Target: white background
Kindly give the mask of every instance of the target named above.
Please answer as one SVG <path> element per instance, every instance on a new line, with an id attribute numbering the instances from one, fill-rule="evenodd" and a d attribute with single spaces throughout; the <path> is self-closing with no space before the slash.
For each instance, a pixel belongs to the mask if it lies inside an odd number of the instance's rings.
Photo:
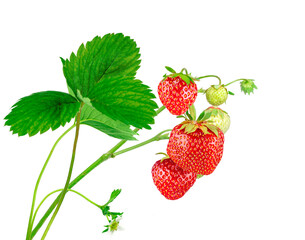
<path id="1" fill-rule="evenodd" d="M 223 159 L 213 174 L 199 179 L 184 197 L 176 201 L 168 201 L 156 190 L 151 178 L 151 167 L 159 157 L 154 153 L 166 150 L 166 141 L 157 142 L 105 162 L 74 187 L 74 188 L 100 204 L 104 203 L 113 189 L 122 187 L 122 193 L 112 205 L 112 210 L 125 212 L 121 224 L 122 229 L 114 234 L 101 234 L 106 220 L 99 210 L 73 194 L 68 194 L 47 238 L 51 240 L 82 239 L 199 239 L 214 240 L 233 239 L 238 240 L 305 239 L 305 224 L 304 89 L 305 45 L 304 28 L 305 16 L 301 1 L 259 1 L 216 1 L 48 1 L 2 1 L 0 8 L 1 37 L 0 42 L 0 77 L 1 81 L 0 110 L 1 127 L 0 132 L 1 149 L 0 154 L 0 239 L 25 239 L 26 229 L 34 186 L 39 172 L 52 145 L 65 128 L 32 137 L 12 135 L 2 119 L 8 114 L 12 105 L 20 98 L 35 92 L 48 90 L 67 91 L 59 57 L 68 58 L 72 51 L 76 51 L 81 43 L 91 40 L 94 36 L 121 32 L 134 38 L 141 49 L 141 65 L 137 77 L 152 88 L 155 93 L 167 65 L 179 70 L 184 67 L 197 76 L 212 74 L 219 75 L 225 83 L 241 77 L 255 79 L 258 89 L 254 95 L 246 96 L 240 92 L 239 84 L 230 85 L 229 89 L 237 95 L 230 97 L 223 109 L 230 113 L 232 124 L 226 136 Z M 74 135 L 72 131 L 58 145 L 43 178 L 39 189 L 38 200 L 54 189 L 62 188 L 67 174 Z M 118 141 L 82 125 L 73 177 L 77 175 Z M 139 141 L 145 140 L 165 129 L 171 128 L 180 122 L 164 110 L 157 118 L 152 131 L 140 131 Z M 196 102 L 197 112 L 209 106 L 201 95 Z M 204 79 L 198 85 L 204 88 L 216 83 L 216 79 Z M 51 199 L 43 206 L 44 211 L 50 203 Z M 34 239 L 40 239 L 41 233 Z"/>

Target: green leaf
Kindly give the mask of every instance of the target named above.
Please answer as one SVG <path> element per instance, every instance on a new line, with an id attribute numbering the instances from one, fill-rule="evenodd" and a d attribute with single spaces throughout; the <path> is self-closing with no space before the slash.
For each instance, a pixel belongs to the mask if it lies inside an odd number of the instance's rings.
<path id="1" fill-rule="evenodd" d="M 86 104 L 85 104 L 82 109 L 80 122 L 81 124 L 85 124 L 105 133 L 110 136 L 113 137 L 120 139 L 131 140 L 135 140 L 137 139 L 132 136 L 136 134 L 130 129 L 130 126 L 123 123 L 117 120 L 114 120 L 103 114 L 97 110 L 93 107 Z"/>
<path id="2" fill-rule="evenodd" d="M 82 44 L 78 49 L 77 54 L 72 53 L 69 60 L 62 60 L 63 64 L 63 71 L 66 78 L 67 84 L 74 94 L 76 96 L 81 100 L 82 97 L 88 97 L 89 93 L 97 83 L 114 78 L 121 78 L 125 76 L 130 76 L 134 77 L 138 68 L 139 68 L 140 60 L 139 48 L 137 48 L 135 41 L 120 33 L 118 34 L 108 34 L 102 37 L 97 36 L 91 41 L 87 42 L 86 45 Z"/>
<path id="3" fill-rule="evenodd" d="M 115 189 L 117 190 L 113 190 L 109 199 L 107 203 L 102 206 L 102 207 L 106 207 L 107 206 L 112 202 L 114 201 L 117 196 L 121 193 L 121 189 Z"/>
<path id="4" fill-rule="evenodd" d="M 157 104 L 152 99 L 156 97 L 151 91 L 149 87 L 145 85 L 139 80 L 137 80 L 132 77 L 114 77 L 106 81 L 99 82 L 91 92 L 89 96 L 92 106 L 96 108 L 99 111 L 113 119 L 116 119 L 128 125 L 132 125 L 137 128 L 143 128 L 150 129 L 149 124 L 153 124 L 156 113 L 154 109 L 158 108 Z"/>
<path id="5" fill-rule="evenodd" d="M 66 60 L 61 57 L 60 58 L 60 59 L 63 65 L 65 65 Z"/>
<path id="6" fill-rule="evenodd" d="M 254 92 L 254 89 L 257 89 L 257 87 L 254 83 L 252 79 L 247 79 L 243 80 L 240 84 L 241 88 L 241 91 L 245 93 L 245 94 L 249 94 Z"/>
<path id="7" fill-rule="evenodd" d="M 228 94 L 233 95 L 235 95 L 233 92 L 229 91 L 228 90 Z"/>
<path id="8" fill-rule="evenodd" d="M 170 67 L 166 66 L 165 67 L 168 71 L 172 73 L 176 73 L 176 71 Z"/>
<path id="9" fill-rule="evenodd" d="M 4 122 L 6 126 L 11 126 L 10 129 L 14 134 L 16 133 L 20 136 L 26 135 L 33 136 L 39 132 L 42 134 L 50 129 L 54 130 L 61 126 L 63 126 L 68 122 L 75 116 L 78 111 L 80 107 L 80 103 L 76 99 L 70 95 L 66 93 L 54 91 L 45 91 L 43 92 L 38 92 L 28 96 L 20 99 L 16 104 L 12 106 L 12 111 L 4 118 L 8 121 Z"/>

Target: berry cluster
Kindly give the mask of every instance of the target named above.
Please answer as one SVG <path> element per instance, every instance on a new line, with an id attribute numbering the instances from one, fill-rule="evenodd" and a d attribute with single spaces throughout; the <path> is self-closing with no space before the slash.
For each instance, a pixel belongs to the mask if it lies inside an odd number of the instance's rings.
<path id="1" fill-rule="evenodd" d="M 227 101 L 228 94 L 235 95 L 231 92 L 227 91 L 226 86 L 236 81 L 241 81 L 241 90 L 245 93 L 250 94 L 256 86 L 251 79 L 238 79 L 226 85 L 222 85 L 220 78 L 214 75 L 209 75 L 197 78 L 193 77 L 184 68 L 179 74 L 170 67 L 165 68 L 170 71 L 171 75 L 164 75 L 163 79 L 158 86 L 158 93 L 160 100 L 170 113 L 180 118 L 184 118 L 184 121 L 173 128 L 171 132 L 167 146 L 167 153 L 165 157 L 155 163 L 152 168 L 152 175 L 153 181 L 159 191 L 168 199 L 173 200 L 181 198 L 193 185 L 198 178 L 213 173 L 220 161 L 223 155 L 224 141 L 224 133 L 226 133 L 230 125 L 230 118 L 228 113 L 217 107 Z M 202 112 L 197 119 L 194 105 L 198 92 L 204 93 L 208 102 L 212 105 Z M 198 90 L 195 81 L 206 77 L 217 77 L 219 80 L 219 85 L 212 85 L 206 90 Z"/>

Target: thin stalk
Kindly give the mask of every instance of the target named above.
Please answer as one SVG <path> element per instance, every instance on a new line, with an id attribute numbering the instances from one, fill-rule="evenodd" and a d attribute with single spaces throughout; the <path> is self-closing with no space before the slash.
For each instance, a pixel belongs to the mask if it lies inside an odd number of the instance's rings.
<path id="1" fill-rule="evenodd" d="M 99 205 L 88 198 L 79 192 L 72 189 L 70 189 L 66 190 L 77 194 L 83 198 L 90 203 L 99 208 L 102 206 L 100 205 Z"/>
<path id="2" fill-rule="evenodd" d="M 94 169 L 102 163 L 112 157 L 115 152 L 128 141 L 126 140 L 122 140 L 112 148 L 106 153 L 104 154 L 94 162 L 71 182 L 70 183 L 68 187 L 70 189 L 72 188 L 81 180 Z M 50 215 L 58 203 L 60 198 L 61 198 L 62 193 L 58 195 L 58 196 L 53 202 L 46 212 L 42 217 L 33 230 L 32 233 L 31 237 L 33 238 L 44 223 Z M 156 116 L 162 112 L 165 108 L 166 107 L 162 106 L 157 110 L 156 111 Z M 134 132 L 136 133 L 141 129 L 135 129 Z"/>
<path id="3" fill-rule="evenodd" d="M 36 216 L 39 210 L 42 205 L 46 200 L 47 198 L 56 193 L 59 192 L 63 191 L 63 189 L 59 189 L 55 190 L 46 195 L 37 207 L 33 217 L 33 223 L 34 223 Z M 86 200 L 97 207 L 100 208 L 101 206 L 97 204 L 88 198 L 86 197 L 82 194 L 76 191 L 71 189 L 67 189 L 67 191 L 73 192 L 84 198 Z"/>
<path id="4" fill-rule="evenodd" d="M 182 72 L 185 71 L 185 74 L 188 75 L 188 72 L 186 68 L 183 68 L 180 73 L 184 73 Z"/>
<path id="5" fill-rule="evenodd" d="M 156 116 L 162 112 L 164 109 L 165 111 L 165 106 L 162 105 L 159 109 L 156 110 Z"/>
<path id="6" fill-rule="evenodd" d="M 68 187 L 71 179 L 74 162 L 76 153 L 76 149 L 78 140 L 80 124 L 80 116 L 82 108 L 84 104 L 85 103 L 82 103 L 76 117 L 76 129 L 74 142 L 73 147 L 72 156 L 71 160 L 68 174 L 65 185 L 58 203 L 56 208 L 49 222 L 41 239 L 42 240 L 44 240 L 55 218 L 61 206 L 65 196 L 67 192 Z"/>
<path id="7" fill-rule="evenodd" d="M 31 209 L 28 226 L 26 239 L 28 240 L 31 239 L 31 235 L 33 224 L 32 217 L 33 219 L 33 214 L 35 206 L 37 192 L 40 181 L 45 170 L 52 155 L 57 145 L 62 138 L 75 127 L 75 124 L 73 124 L 70 128 L 65 131 L 56 141 L 51 149 L 51 150 L 42 168 L 38 178 L 36 182 L 35 188 L 34 190 L 32 204 Z"/>
<path id="8" fill-rule="evenodd" d="M 127 152 L 138 148 L 148 144 L 152 142 L 161 140 L 165 139 L 169 139 L 169 138 L 168 134 L 164 134 L 162 133 L 169 132 L 173 129 L 167 129 L 169 130 L 165 130 L 155 136 L 154 137 L 143 142 L 130 147 L 114 153 L 112 155 L 113 158 L 119 155 Z"/>
<path id="9" fill-rule="evenodd" d="M 225 86 L 225 87 L 235 82 L 240 81 L 246 80 L 248 79 L 240 78 L 242 79 L 238 79 L 231 82 L 223 86 Z"/>
<path id="10" fill-rule="evenodd" d="M 210 77 L 214 77 L 218 79 L 219 81 L 219 85 L 221 85 L 221 81 L 220 77 L 219 77 L 216 75 L 207 75 L 205 76 L 200 77 L 196 78 L 199 79 L 197 80 Z"/>

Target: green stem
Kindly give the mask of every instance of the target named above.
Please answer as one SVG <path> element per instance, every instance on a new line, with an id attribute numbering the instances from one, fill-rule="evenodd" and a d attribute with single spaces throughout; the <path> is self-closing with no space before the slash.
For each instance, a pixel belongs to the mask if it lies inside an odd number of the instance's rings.
<path id="1" fill-rule="evenodd" d="M 130 147 L 114 153 L 113 152 L 112 157 L 115 157 L 119 155 L 127 152 L 138 148 L 148 144 L 152 142 L 161 140 L 165 139 L 169 139 L 168 133 L 163 135 L 163 133 L 168 132 L 169 132 L 173 129 L 169 129 L 161 132 L 152 138 L 149 139 L 143 142 Z"/>
<path id="2" fill-rule="evenodd" d="M 57 192 L 62 191 L 62 189 L 58 189 L 58 190 L 53 191 L 44 197 L 43 199 L 37 207 L 33 217 L 32 223 L 33 225 L 37 214 L 37 213 L 41 206 L 49 196 Z"/>
<path id="3" fill-rule="evenodd" d="M 180 73 L 184 73 L 182 72 L 185 71 L 185 74 L 188 75 L 188 72 L 186 68 L 183 68 Z"/>
<path id="4" fill-rule="evenodd" d="M 220 77 L 219 77 L 216 75 L 207 75 L 205 76 L 200 77 L 196 78 L 199 79 L 197 80 L 210 77 L 214 77 L 218 79 L 219 81 L 219 85 L 221 85 L 221 81 Z"/>
<path id="5" fill-rule="evenodd" d="M 112 148 L 106 153 L 104 154 L 94 162 L 71 182 L 68 187 L 70 189 L 72 188 L 88 174 L 94 169 L 102 163 L 112 157 L 115 152 L 123 145 L 128 141 L 126 140 L 122 140 Z M 56 198 L 33 230 L 32 232 L 32 236 L 31 237 L 33 238 L 44 223 L 46 220 L 50 215 L 58 203 L 60 198 L 62 194 L 59 194 L 57 198 Z M 165 108 L 166 107 L 162 106 L 156 111 L 156 116 L 162 112 Z M 140 129 L 135 129 L 134 131 L 136 134 L 139 130 Z"/>
<path id="6" fill-rule="evenodd" d="M 80 109 L 76 117 L 76 129 L 74 142 L 73 147 L 72 156 L 71 160 L 68 174 L 65 185 L 58 203 L 56 208 L 45 230 L 41 239 L 42 240 L 44 240 L 55 218 L 61 206 L 65 196 L 67 192 L 68 187 L 71 179 L 74 162 L 76 153 L 76 149 L 78 140 L 80 124 L 80 116 L 82 108 L 84 104 L 85 103 L 81 103 Z"/>
<path id="7" fill-rule="evenodd" d="M 66 190 L 77 194 L 86 200 L 90 203 L 92 204 L 100 209 L 101 206 L 88 198 L 79 192 L 75 190 L 72 189 L 68 189 Z"/>
<path id="8" fill-rule="evenodd" d="M 162 112 L 164 109 L 165 111 L 165 106 L 162 105 L 156 112 L 156 116 Z"/>
<path id="9" fill-rule="evenodd" d="M 246 80 L 248 79 L 240 78 L 242 79 L 238 79 L 231 82 L 223 86 L 225 86 L 225 87 L 235 82 L 240 81 Z"/>
<path id="10" fill-rule="evenodd" d="M 73 124 L 70 128 L 65 131 L 56 141 L 51 149 L 51 150 L 42 168 L 38 178 L 36 182 L 35 188 L 34 190 L 32 204 L 31 209 L 28 226 L 26 239 L 28 240 L 31 239 L 31 235 L 33 224 L 32 217 L 33 219 L 33 214 L 35 206 L 36 197 L 39 184 L 43 174 L 53 153 L 57 145 L 62 138 L 75 127 L 75 124 Z"/>
<path id="11" fill-rule="evenodd" d="M 34 223 L 35 219 L 39 209 L 40 209 L 41 205 L 45 202 L 47 198 L 57 192 L 60 192 L 64 190 L 62 189 L 58 189 L 53 191 L 52 192 L 45 196 L 38 206 L 37 207 L 33 217 L 33 221 L 32 225 Z M 101 206 L 97 204 L 82 194 L 76 191 L 71 189 L 67 189 L 67 191 L 73 192 L 84 198 L 86 200 L 97 207 L 100 208 Z"/>

